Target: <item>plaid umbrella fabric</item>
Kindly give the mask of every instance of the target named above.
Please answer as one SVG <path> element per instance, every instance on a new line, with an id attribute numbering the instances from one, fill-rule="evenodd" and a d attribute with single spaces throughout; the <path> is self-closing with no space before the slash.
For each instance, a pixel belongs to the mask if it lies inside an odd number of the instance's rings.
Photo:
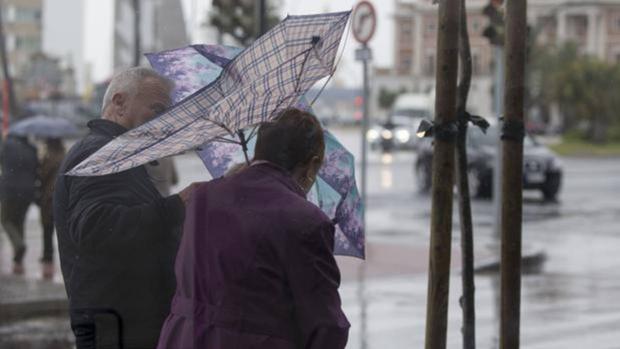
<path id="1" fill-rule="evenodd" d="M 330 217 L 336 222 L 334 254 L 364 258 L 365 237 L 362 221 L 363 208 L 355 180 L 355 161 L 353 156 L 329 131 L 325 130 L 325 160 L 319 172 L 318 178 L 309 195 L 309 199 L 316 204 Z M 174 101 L 179 101 L 217 78 L 226 64 L 242 51 L 240 48 L 220 45 L 192 45 L 187 47 L 146 55 L 154 69 L 175 82 Z M 197 153 L 213 178 L 221 177 L 235 165 L 246 161 L 240 144 L 214 141 L 201 146 Z M 313 112 L 303 97 L 296 103 L 295 107 Z M 250 157 L 254 154 L 255 138 L 251 138 L 247 144 Z"/>
<path id="2" fill-rule="evenodd" d="M 153 120 L 118 137 L 71 170 L 67 174 L 77 176 L 102 175 L 124 171 L 160 158 L 193 149 L 209 141 L 233 136 L 240 130 L 270 119 L 293 104 L 319 80 L 333 73 L 335 58 L 350 12 L 343 12 L 301 16 L 289 16 L 243 51 L 226 65 L 218 79 L 184 99 Z"/>

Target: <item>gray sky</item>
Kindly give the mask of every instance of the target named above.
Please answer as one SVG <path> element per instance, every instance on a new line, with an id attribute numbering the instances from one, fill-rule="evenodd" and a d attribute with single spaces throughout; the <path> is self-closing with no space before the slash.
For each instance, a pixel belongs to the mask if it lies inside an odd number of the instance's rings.
<path id="1" fill-rule="evenodd" d="M 112 47 L 112 30 L 113 0 L 50 0 L 46 0 L 46 6 L 52 5 L 57 8 L 53 11 L 56 15 L 50 17 L 46 29 L 53 31 L 45 36 L 45 47 L 52 52 L 71 52 L 80 59 L 73 59 L 76 64 L 82 61 L 91 65 L 93 82 L 99 81 L 109 77 L 111 73 Z M 393 43 L 392 39 L 393 25 L 392 19 L 394 4 L 392 0 L 381 0 L 381 6 L 374 6 L 378 13 L 378 22 L 376 34 L 369 44 L 374 51 L 374 64 L 380 66 L 388 66 L 392 64 L 393 56 Z M 291 14 L 308 14 L 324 12 L 342 11 L 351 9 L 357 1 L 351 0 L 282 0 L 282 15 Z M 354 61 L 354 51 L 359 46 L 349 33 L 343 58 L 338 70 L 337 79 L 349 86 L 361 85 L 361 65 Z M 195 13 L 204 14 L 210 5 L 210 0 L 182 0 L 187 20 L 191 29 L 192 19 L 198 22 L 203 18 L 187 16 L 195 9 Z M 83 45 L 70 45 L 68 41 L 81 39 L 75 29 L 71 33 L 71 28 L 81 27 L 77 14 L 66 15 L 76 11 L 71 2 L 82 1 L 84 5 L 84 41 Z M 63 13 L 60 9 L 72 9 Z M 380 1 L 373 1 L 377 5 Z"/>

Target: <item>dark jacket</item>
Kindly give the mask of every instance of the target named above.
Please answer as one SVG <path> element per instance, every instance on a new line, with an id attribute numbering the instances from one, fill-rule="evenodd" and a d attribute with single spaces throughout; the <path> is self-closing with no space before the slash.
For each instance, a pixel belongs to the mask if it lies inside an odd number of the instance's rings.
<path id="1" fill-rule="evenodd" d="M 0 152 L 0 163 L 2 167 L 2 175 L 0 178 L 0 197 L 4 200 L 21 200 L 25 202 L 30 202 L 34 200 L 35 192 L 35 184 L 37 177 L 37 173 L 38 161 L 36 148 L 29 143 L 26 138 L 9 135 L 4 143 Z"/>
<path id="2" fill-rule="evenodd" d="M 74 177 L 62 175 L 114 138 L 126 131 L 121 125 L 105 120 L 96 120 L 89 123 L 90 133 L 70 150 L 61 166 L 54 193 L 54 214 L 58 236 L 61 265 L 72 314 L 72 324 L 91 321 L 80 313 L 79 309 L 106 309 L 114 311 L 121 315 L 126 348 L 154 348 L 161 326 L 168 312 L 175 285 L 173 266 L 179 239 L 180 228 L 184 218 L 184 206 L 178 195 L 162 198 L 149 179 L 144 168 L 140 167 L 116 174 L 92 177 Z M 113 326 L 104 328 L 97 328 L 97 336 L 116 332 Z M 107 347 L 99 344 L 98 349 Z"/>
<path id="3" fill-rule="evenodd" d="M 39 198 L 41 203 L 51 202 L 53 198 L 53 191 L 60 166 L 65 156 L 65 148 L 60 142 L 55 146 L 46 145 L 46 151 L 40 163 L 38 174 L 40 182 L 40 196 Z"/>
<path id="4" fill-rule="evenodd" d="M 340 349 L 345 347 L 348 337 L 349 324 L 341 308 L 341 302 L 338 292 L 340 273 L 333 255 L 334 237 L 334 226 L 325 214 L 306 199 L 304 193 L 283 169 L 269 163 L 252 166 L 230 177 L 213 181 L 204 185 L 198 189 L 189 206 L 182 240 L 176 262 L 177 287 L 170 314 L 163 327 L 158 349 L 247 349 Z"/>

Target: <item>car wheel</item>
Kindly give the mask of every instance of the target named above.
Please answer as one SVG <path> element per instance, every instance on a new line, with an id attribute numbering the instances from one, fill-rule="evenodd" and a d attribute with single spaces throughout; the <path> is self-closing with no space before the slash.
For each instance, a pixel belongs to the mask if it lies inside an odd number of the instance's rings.
<path id="1" fill-rule="evenodd" d="M 543 196 L 546 201 L 556 201 L 559 192 L 560 186 L 560 175 L 550 176 L 548 174 L 548 178 L 541 190 L 542 190 Z"/>
<path id="2" fill-rule="evenodd" d="M 431 187 L 432 183 L 431 162 L 422 160 L 416 162 L 415 169 L 415 173 L 416 181 L 419 192 L 424 193 L 428 193 Z"/>
<path id="3" fill-rule="evenodd" d="M 482 171 L 474 167 L 469 169 L 468 173 L 468 177 L 470 193 L 471 197 L 479 198 L 488 199 L 492 197 L 492 184 L 490 179 L 485 177 Z"/>
<path id="4" fill-rule="evenodd" d="M 469 193 L 471 197 L 480 197 L 481 187 L 481 179 L 479 173 L 479 171 L 474 168 L 473 168 L 468 171 L 468 175 Z"/>

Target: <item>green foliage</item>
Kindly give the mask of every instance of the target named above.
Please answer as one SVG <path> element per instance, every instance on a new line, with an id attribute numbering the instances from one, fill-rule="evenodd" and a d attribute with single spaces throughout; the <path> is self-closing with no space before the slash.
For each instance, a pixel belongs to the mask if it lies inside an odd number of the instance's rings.
<path id="1" fill-rule="evenodd" d="M 609 142 L 605 144 L 596 144 L 580 139 L 570 139 L 566 137 L 560 143 L 556 144 L 550 145 L 551 149 L 558 154 L 564 156 L 592 157 L 593 156 L 612 157 L 616 157 L 620 156 L 620 142 Z"/>
<path id="2" fill-rule="evenodd" d="M 399 95 L 405 92 L 405 89 L 401 89 L 400 91 L 394 91 L 381 88 L 379 92 L 378 100 L 380 108 L 388 110 L 391 109 L 391 108 Z"/>
<path id="3" fill-rule="evenodd" d="M 528 71 L 528 102 L 529 106 L 537 105 L 541 110 L 548 111 L 552 103 L 557 103 L 564 120 L 565 131 L 582 131 L 583 138 L 591 142 L 600 143 L 607 142 L 613 135 L 611 131 L 620 124 L 620 100 L 617 96 L 617 86 L 620 86 L 620 65 L 608 63 L 594 57 L 579 54 L 576 46 L 571 43 L 558 48 L 550 47 L 535 47 L 531 53 L 530 65 Z"/>
<path id="4" fill-rule="evenodd" d="M 257 37 L 256 13 L 255 9 L 257 1 L 253 0 L 213 0 L 212 4 L 212 8 L 209 19 L 210 24 L 216 27 L 220 34 L 230 34 L 241 46 L 247 46 L 253 42 Z M 280 6 L 280 1 L 267 1 L 266 17 L 267 21 L 267 29 L 271 28 L 281 21 L 278 14 L 278 10 Z"/>

